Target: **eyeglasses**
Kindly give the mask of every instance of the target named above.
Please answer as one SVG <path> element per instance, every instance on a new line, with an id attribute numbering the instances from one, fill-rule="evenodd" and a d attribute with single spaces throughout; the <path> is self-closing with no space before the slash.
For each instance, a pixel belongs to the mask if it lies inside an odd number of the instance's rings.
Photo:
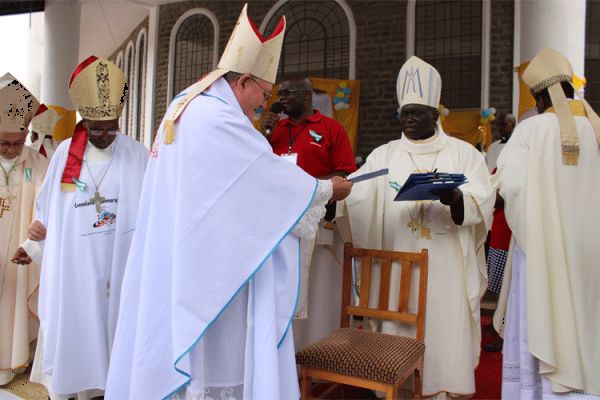
<path id="1" fill-rule="evenodd" d="M 305 92 L 310 91 L 307 89 L 285 89 L 281 90 L 278 90 L 278 94 L 277 92 L 278 97 L 286 97 L 295 92 Z"/>
<path id="2" fill-rule="evenodd" d="M 271 97 L 272 95 L 271 91 L 264 88 L 254 77 L 250 76 L 250 79 L 255 83 L 262 89 L 263 93 L 264 101 L 268 101 Z"/>
<path id="3" fill-rule="evenodd" d="M 12 142 L 6 141 L 0 141 L 0 147 L 3 151 L 7 151 L 11 148 L 15 148 L 13 149 L 17 150 L 21 148 L 25 145 L 25 141 Z"/>
<path id="4" fill-rule="evenodd" d="M 112 136 L 116 135 L 118 131 L 117 129 L 89 129 L 88 127 L 88 132 L 90 136 L 94 136 L 96 137 L 101 136 L 105 131 L 108 135 Z"/>

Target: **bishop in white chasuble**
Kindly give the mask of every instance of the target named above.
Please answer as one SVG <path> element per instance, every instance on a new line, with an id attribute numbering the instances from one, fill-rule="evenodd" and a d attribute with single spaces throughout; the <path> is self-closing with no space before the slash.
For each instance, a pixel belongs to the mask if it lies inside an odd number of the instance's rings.
<path id="1" fill-rule="evenodd" d="M 298 300 L 300 263 L 299 237 L 314 238 L 318 221 L 323 217 L 327 201 L 342 199 L 349 193 L 351 184 L 340 177 L 321 182 L 273 153 L 266 139 L 253 127 L 252 120 L 257 107 L 264 107 L 275 80 L 285 25 L 284 17 L 270 38 L 266 39 L 256 31 L 247 15 L 245 5 L 217 69 L 176 97 L 167 112 L 153 146 L 140 203 L 140 225 L 134 237 L 123 286 L 123 294 L 106 395 L 107 399 L 151 399 L 172 398 L 195 399 L 225 398 L 248 399 L 298 399 L 299 393 L 291 324 Z"/>
<path id="2" fill-rule="evenodd" d="M 139 196 L 149 151 L 140 143 L 118 132 L 118 121 L 127 93 L 125 76 L 111 61 L 91 56 L 77 67 L 70 80 L 70 95 L 83 119 L 76 128 L 72 138 L 61 143 L 51 161 L 47 176 L 37 200 L 36 220 L 32 226 L 44 226 L 47 230 L 43 251 L 39 309 L 41 324 L 41 337 L 32 374 L 32 380 L 45 384 L 52 400 L 73 397 L 85 398 L 101 395 L 105 387 L 118 312 L 122 281 L 131 239 L 135 230 Z"/>
<path id="3" fill-rule="evenodd" d="M 538 115 L 529 118 L 518 125 L 498 160 L 497 181 L 501 195 L 505 201 L 505 215 L 515 239 L 512 262 L 508 267 L 495 320 L 496 327 L 504 333 L 503 397 L 528 399 L 589 398 L 600 396 L 600 299 L 598 288 L 600 284 L 600 249 L 597 231 L 600 224 L 600 118 L 585 100 L 573 100 L 572 68 L 566 57 L 551 49 L 543 49 L 531 61 L 523 76 L 537 102 Z M 508 301 L 506 314 L 505 309 L 507 293 Z M 503 328 L 501 321 L 507 321 Z"/>
<path id="4" fill-rule="evenodd" d="M 402 137 L 377 148 L 371 153 L 356 175 L 389 168 L 388 176 L 357 183 L 339 214 L 347 214 L 350 221 L 353 244 L 357 247 L 399 251 L 417 252 L 426 247 L 429 251 L 429 269 L 426 319 L 423 391 L 424 396 L 469 395 L 475 392 L 474 369 L 478 366 L 480 347 L 480 298 L 483 294 L 487 283 L 483 246 L 491 218 L 494 194 L 489 181 L 489 174 L 483 156 L 470 144 L 448 136 L 436 124 L 441 84 L 441 79 L 433 67 L 414 56 L 401 68 L 398 83 L 398 92 L 403 132 Z M 416 172 L 434 172 L 463 173 L 469 181 L 451 193 L 440 193 L 441 201 L 394 201 L 395 196 L 410 174 Z M 391 278 L 390 308 L 396 309 L 400 285 L 400 267 L 394 265 Z M 376 328 L 386 333 L 414 336 L 414 329 L 392 322 L 384 322 Z M 410 308 L 416 310 L 418 287 L 418 274 L 412 273 Z M 379 277 L 376 271 L 371 284 L 371 301 L 377 302 Z"/>

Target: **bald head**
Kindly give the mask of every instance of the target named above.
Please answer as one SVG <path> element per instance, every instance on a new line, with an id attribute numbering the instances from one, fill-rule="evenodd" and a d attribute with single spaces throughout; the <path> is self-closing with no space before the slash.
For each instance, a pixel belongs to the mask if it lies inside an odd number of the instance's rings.
<path id="1" fill-rule="evenodd" d="M 498 130 L 499 134 L 503 137 L 509 137 L 512 133 L 514 129 L 516 124 L 516 120 L 515 116 L 509 113 L 504 113 L 499 116 L 497 124 L 498 126 Z"/>

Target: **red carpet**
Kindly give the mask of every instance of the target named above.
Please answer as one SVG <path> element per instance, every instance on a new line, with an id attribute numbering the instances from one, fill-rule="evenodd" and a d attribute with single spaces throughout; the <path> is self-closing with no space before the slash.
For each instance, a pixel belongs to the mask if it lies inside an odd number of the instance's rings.
<path id="1" fill-rule="evenodd" d="M 476 392 L 473 399 L 500 399 L 501 392 L 502 372 L 502 352 L 496 352 L 492 353 L 483 351 L 483 346 L 495 340 L 496 336 L 491 332 L 490 327 L 493 331 L 492 325 L 492 320 L 491 316 L 481 316 L 481 322 L 483 334 L 482 337 L 482 349 L 480 357 L 480 363 L 475 372 Z"/>

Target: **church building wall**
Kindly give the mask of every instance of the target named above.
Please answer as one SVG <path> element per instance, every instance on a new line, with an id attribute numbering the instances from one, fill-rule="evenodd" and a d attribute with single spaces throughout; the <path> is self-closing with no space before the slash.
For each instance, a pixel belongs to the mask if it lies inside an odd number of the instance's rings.
<path id="1" fill-rule="evenodd" d="M 358 136 L 356 154 L 364 157 L 377 146 L 399 137 L 399 124 L 396 118 L 397 98 L 395 89 L 397 74 L 406 57 L 406 26 L 407 0 L 378 0 L 374 1 L 345 0 L 352 12 L 356 25 L 356 79 L 361 80 L 361 92 Z M 168 106 L 169 72 L 169 49 L 172 31 L 179 18 L 187 12 L 195 8 L 205 9 L 217 17 L 219 28 L 219 56 L 224 49 L 234 24 L 245 1 L 197 0 L 160 5 L 159 13 L 157 49 L 156 82 L 154 101 L 154 120 L 153 133 L 157 128 Z M 490 75 L 489 106 L 494 107 L 500 112 L 508 112 L 512 109 L 513 49 L 513 26 L 514 0 L 491 0 L 490 37 Z M 276 0 L 249 0 L 248 14 L 259 25 Z"/>

